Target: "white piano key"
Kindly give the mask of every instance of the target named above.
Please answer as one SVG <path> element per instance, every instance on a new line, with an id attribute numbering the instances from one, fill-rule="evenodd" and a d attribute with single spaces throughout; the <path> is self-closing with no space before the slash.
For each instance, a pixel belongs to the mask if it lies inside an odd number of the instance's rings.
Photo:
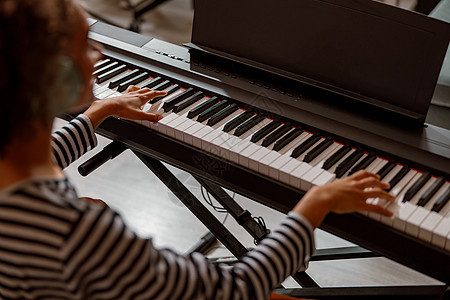
<path id="1" fill-rule="evenodd" d="M 436 227 L 442 220 L 443 216 L 438 214 L 438 213 L 431 211 L 425 219 L 420 226 L 419 231 L 419 237 L 420 239 L 431 243 L 433 231 Z"/>
<path id="2" fill-rule="evenodd" d="M 337 143 L 333 143 L 319 155 L 313 160 L 309 163 L 310 165 L 315 166 L 322 167 L 325 161 L 342 147 L 342 145 Z"/>
<path id="3" fill-rule="evenodd" d="M 418 206 L 412 214 L 408 217 L 407 222 L 406 229 L 406 233 L 415 237 L 418 237 L 420 225 L 426 218 L 430 212 L 430 211 L 422 207 Z"/>
<path id="4" fill-rule="evenodd" d="M 249 143 L 251 144 L 244 143 L 243 145 L 247 146 L 242 150 L 240 157 L 239 155 L 239 164 L 240 164 L 245 167 L 249 168 L 250 160 L 250 156 L 251 158 L 253 154 L 260 149 L 261 149 L 261 146 L 253 143 Z M 268 151 L 266 148 L 262 148 L 264 149 Z M 256 167 L 257 169 L 257 164 Z"/>
<path id="5" fill-rule="evenodd" d="M 94 86 L 93 91 L 94 96 L 96 96 L 98 98 L 97 96 L 102 93 L 110 89 L 105 85 L 106 86 L 102 86 L 95 84 L 97 86 Z"/>
<path id="6" fill-rule="evenodd" d="M 184 138 L 187 131 L 190 127 L 197 123 L 197 122 L 194 121 L 188 118 L 186 118 L 175 130 L 175 135 L 178 140 L 183 141 L 186 139 Z"/>
<path id="7" fill-rule="evenodd" d="M 214 130 L 212 127 L 202 125 L 204 127 L 197 131 L 192 134 L 193 144 L 193 146 L 198 147 L 196 148 L 202 149 L 202 141 L 204 136 L 205 136 Z"/>
<path id="8" fill-rule="evenodd" d="M 408 218 L 414 211 L 417 207 L 417 206 L 408 202 L 404 203 L 393 203 L 389 208 L 390 211 L 394 213 L 394 216 L 393 227 L 405 233 Z"/>
<path id="9" fill-rule="evenodd" d="M 313 134 L 304 131 L 304 132 L 297 137 L 284 147 L 281 150 L 277 151 L 281 154 L 284 154 L 288 156 L 291 156 L 293 150 L 304 141 Z"/>
<path id="10" fill-rule="evenodd" d="M 370 164 L 369 164 L 365 170 L 372 173 L 377 173 L 373 171 L 375 170 L 379 170 L 378 166 L 384 162 L 386 161 L 380 158 L 376 157 L 376 159 Z"/>
<path id="11" fill-rule="evenodd" d="M 183 135 L 184 142 L 185 142 L 190 145 L 193 145 L 193 134 L 198 131 L 205 127 L 204 126 L 202 123 L 196 122 L 194 121 L 195 123 L 187 129 L 184 136 Z"/>
<path id="12" fill-rule="evenodd" d="M 282 167 L 293 160 L 292 158 L 287 155 L 280 155 L 280 157 L 272 162 L 269 166 L 269 176 L 275 179 L 280 180 L 280 175 Z M 289 182 L 288 178 L 287 181 L 288 182 L 284 181 L 285 183 L 289 183 Z"/>
<path id="13" fill-rule="evenodd" d="M 431 243 L 441 248 L 445 247 L 447 242 L 447 238 L 450 233 L 450 219 L 448 218 L 443 218 L 439 224 L 433 229 Z"/>
<path id="14" fill-rule="evenodd" d="M 312 183 L 313 186 L 320 186 L 329 183 L 333 182 L 336 178 L 336 174 L 328 172 L 329 171 L 324 171 L 317 177 L 316 177 Z"/>
<path id="15" fill-rule="evenodd" d="M 96 97 L 101 100 L 102 99 L 104 99 L 111 95 L 115 93 L 115 91 L 108 88 L 107 90 L 103 91 L 103 92 L 98 94 Z"/>
<path id="16" fill-rule="evenodd" d="M 372 173 L 376 173 L 384 167 L 384 165 L 386 165 L 389 161 L 383 158 L 377 157 L 378 160 L 379 158 L 379 163 L 374 167 L 373 167 L 371 171 Z"/>
<path id="17" fill-rule="evenodd" d="M 258 169 L 260 173 L 265 175 L 268 176 L 269 176 L 269 166 L 272 162 L 281 157 L 281 156 L 282 155 L 277 152 L 272 150 L 269 154 L 265 156 L 260 160 Z"/>
<path id="18" fill-rule="evenodd" d="M 248 163 L 249 168 L 255 171 L 259 171 L 259 163 L 262 159 L 264 157 L 270 153 L 272 151 L 264 147 L 258 147 L 260 148 L 249 157 L 249 165 Z"/>
<path id="19" fill-rule="evenodd" d="M 324 171 L 321 167 L 315 166 L 317 167 L 313 167 L 300 178 L 300 189 L 304 191 L 308 191 L 311 187 L 312 189 L 314 179 L 315 179 Z"/>
<path id="20" fill-rule="evenodd" d="M 301 177 L 313 167 L 307 163 L 301 162 L 299 166 L 292 171 L 290 175 L 290 185 L 300 189 L 301 187 Z"/>
<path id="21" fill-rule="evenodd" d="M 289 159 L 287 163 L 286 163 L 280 168 L 279 173 L 279 177 L 280 181 L 286 183 L 286 184 L 290 184 L 290 180 L 291 174 L 302 162 L 299 161 L 293 158 L 289 157 Z"/>

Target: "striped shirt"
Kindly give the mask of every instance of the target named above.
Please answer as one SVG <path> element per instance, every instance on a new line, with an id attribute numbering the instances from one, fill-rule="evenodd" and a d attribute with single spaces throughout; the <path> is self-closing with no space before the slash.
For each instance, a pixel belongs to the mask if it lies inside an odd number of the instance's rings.
<path id="1" fill-rule="evenodd" d="M 139 237 L 125 225 L 120 216 L 110 208 L 79 200 L 76 191 L 66 178 L 34 178 L 16 184 L 0 191 L 0 299 L 267 299 L 272 289 L 278 286 L 287 276 L 305 269 L 314 250 L 313 227 L 302 215 L 290 213 L 278 228 L 238 262 L 232 266 L 222 266 L 209 263 L 202 254 L 180 255 L 168 249 L 156 249 L 150 239 Z M 60 166 L 65 167 L 97 144 L 92 125 L 86 116 L 81 115 L 53 134 L 54 159 Z"/>

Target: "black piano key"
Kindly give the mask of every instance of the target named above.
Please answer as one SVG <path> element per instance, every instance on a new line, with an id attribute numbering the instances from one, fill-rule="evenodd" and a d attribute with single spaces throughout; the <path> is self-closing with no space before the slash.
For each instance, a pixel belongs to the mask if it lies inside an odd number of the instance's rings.
<path id="1" fill-rule="evenodd" d="M 204 95 L 202 91 L 199 91 L 185 99 L 178 103 L 174 106 L 173 111 L 177 113 L 177 112 L 181 111 L 189 106 L 193 104 L 204 97 Z"/>
<path id="2" fill-rule="evenodd" d="M 313 160 L 329 147 L 333 142 L 334 141 L 330 138 L 327 138 L 319 144 L 308 152 L 305 156 L 304 160 L 303 161 L 307 163 L 311 162 Z"/>
<path id="3" fill-rule="evenodd" d="M 94 69 L 97 70 L 101 68 L 102 68 L 108 64 L 112 62 L 111 59 L 103 59 L 105 60 L 98 61 L 98 62 L 94 64 Z"/>
<path id="4" fill-rule="evenodd" d="M 155 90 L 160 91 L 164 90 L 171 85 L 170 81 L 168 80 L 166 80 L 158 84 L 151 89 Z"/>
<path id="5" fill-rule="evenodd" d="M 351 168 L 364 154 L 361 149 L 358 149 L 348 157 L 337 166 L 335 173 L 337 178 L 341 178 L 347 171 L 351 169 Z"/>
<path id="6" fill-rule="evenodd" d="M 218 112 L 228 106 L 228 104 L 227 100 L 223 100 L 223 101 L 217 103 L 212 106 L 201 113 L 199 115 L 197 119 L 197 121 L 202 122 Z"/>
<path id="7" fill-rule="evenodd" d="M 390 187 L 388 191 L 392 190 L 393 187 L 407 174 L 410 170 L 409 166 L 405 165 L 405 167 L 404 165 L 397 174 L 389 181 Z"/>
<path id="8" fill-rule="evenodd" d="M 238 109 L 238 107 L 237 105 L 233 103 L 224 109 L 218 112 L 209 118 L 208 117 L 207 125 L 212 126 L 216 124 L 225 118 L 230 115 Z"/>
<path id="9" fill-rule="evenodd" d="M 101 74 L 97 76 L 97 83 L 102 83 L 116 76 L 125 71 L 127 70 L 126 65 L 121 65 L 105 73 Z"/>
<path id="10" fill-rule="evenodd" d="M 434 182 L 420 197 L 417 204 L 420 206 L 425 206 L 428 202 L 442 186 L 444 183 L 445 182 L 444 177 L 438 177 Z"/>
<path id="11" fill-rule="evenodd" d="M 439 212 L 448 202 L 450 198 L 450 187 L 442 194 L 441 195 L 433 205 L 432 210 L 432 211 Z"/>
<path id="12" fill-rule="evenodd" d="M 148 73 L 146 72 L 144 72 L 124 82 L 120 83 L 117 89 L 119 92 L 123 92 L 124 91 L 131 85 L 135 85 L 140 82 L 148 78 Z"/>
<path id="13" fill-rule="evenodd" d="M 397 165 L 393 162 L 389 161 L 376 173 L 380 176 L 380 180 L 381 180 Z"/>
<path id="14" fill-rule="evenodd" d="M 119 62 L 111 62 L 107 64 L 102 66 L 95 70 L 92 74 L 94 76 L 98 76 L 107 72 L 119 66 Z"/>
<path id="15" fill-rule="evenodd" d="M 158 84 L 162 81 L 162 78 L 160 77 L 156 77 L 151 80 L 151 81 L 137 85 L 140 88 L 150 88 L 150 89 Z"/>
<path id="16" fill-rule="evenodd" d="M 237 126 L 243 122 L 244 122 L 250 118 L 254 115 L 254 113 L 249 111 L 246 111 L 241 114 L 237 116 L 225 124 L 223 130 L 224 132 L 228 132 L 232 130 L 237 127 Z"/>
<path id="17" fill-rule="evenodd" d="M 271 132 L 276 128 L 282 124 L 280 122 L 272 121 L 252 135 L 251 140 L 251 142 L 255 143 Z"/>
<path id="18" fill-rule="evenodd" d="M 279 151 L 291 142 L 296 138 L 302 134 L 304 132 L 300 129 L 302 128 L 296 128 L 290 132 L 276 142 L 273 148 L 274 151 Z"/>
<path id="19" fill-rule="evenodd" d="M 427 171 L 422 174 L 422 175 L 406 192 L 403 198 L 402 202 L 410 201 L 419 190 L 424 186 L 426 182 L 430 179 L 431 175 L 428 171 Z"/>
<path id="20" fill-rule="evenodd" d="M 235 132 L 234 133 L 235 136 L 240 136 L 255 126 L 261 122 L 265 119 L 265 117 L 261 115 L 255 115 L 255 116 L 245 122 L 236 128 Z"/>
<path id="21" fill-rule="evenodd" d="M 262 143 L 262 146 L 267 147 L 276 141 L 292 129 L 292 126 L 288 123 L 284 124 L 284 125 L 268 135 L 269 136 L 265 137 Z"/>
<path id="22" fill-rule="evenodd" d="M 348 145 L 344 145 L 336 152 L 330 157 L 325 161 L 322 168 L 325 170 L 327 170 L 329 169 L 344 157 L 351 149 L 352 148 Z"/>
<path id="23" fill-rule="evenodd" d="M 217 99 L 219 99 L 215 96 L 207 100 L 189 111 L 187 115 L 187 117 L 191 119 L 195 117 L 212 106 L 218 102 Z"/>
<path id="24" fill-rule="evenodd" d="M 172 84 L 174 85 L 170 85 L 167 89 L 163 90 L 167 92 L 168 93 L 164 96 L 156 97 L 150 100 L 149 103 L 153 104 L 173 93 L 178 90 L 179 90 L 180 86 L 177 84 Z"/>
<path id="25" fill-rule="evenodd" d="M 355 166 L 349 171 L 349 176 L 355 173 L 360 170 L 366 169 L 376 158 L 376 157 L 373 153 L 369 153 L 368 155 Z"/>
<path id="26" fill-rule="evenodd" d="M 126 81 L 131 78 L 132 78 L 138 74 L 139 74 L 139 70 L 137 69 L 134 70 L 128 73 L 124 74 L 118 78 L 117 78 L 113 80 L 109 83 L 108 87 L 112 89 L 116 87 L 121 83 Z"/>
<path id="27" fill-rule="evenodd" d="M 171 99 L 164 102 L 162 107 L 164 110 L 164 112 L 168 112 L 169 111 L 178 103 L 190 96 L 194 93 L 194 89 L 193 88 L 189 88 L 185 90 Z"/>
<path id="28" fill-rule="evenodd" d="M 322 138 L 319 135 L 315 134 L 314 134 L 305 141 L 298 146 L 294 149 L 291 155 L 293 158 L 297 158 L 298 157 L 303 153 L 310 148 Z"/>

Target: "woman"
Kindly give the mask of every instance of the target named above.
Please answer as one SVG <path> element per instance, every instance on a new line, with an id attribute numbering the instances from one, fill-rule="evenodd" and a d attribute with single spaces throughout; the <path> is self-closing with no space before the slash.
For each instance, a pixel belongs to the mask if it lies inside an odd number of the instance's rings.
<path id="1" fill-rule="evenodd" d="M 0 91 L 2 96 L 0 114 L 0 299 L 35 299 L 40 298 L 79 299 L 264 299 L 289 275 L 305 269 L 314 250 L 313 232 L 328 212 L 345 213 L 365 210 L 390 215 L 383 207 L 365 203 L 368 198 L 380 198 L 393 202 L 393 197 L 385 191 L 389 185 L 380 182 L 376 175 L 361 171 L 349 177 L 324 186 L 312 188 L 288 215 L 280 227 L 230 269 L 209 264 L 201 254 L 182 256 L 166 249 L 156 249 L 150 240 L 137 237 L 110 208 L 80 199 L 61 169 L 97 145 L 93 130 L 109 116 L 157 122 L 162 116 L 141 112 L 140 107 L 152 98 L 162 96 L 166 93 L 131 87 L 123 96 L 93 102 L 91 73 L 100 53 L 98 47 L 87 40 L 88 27 L 80 5 L 68 0 L 0 0 L 0 7 L 0 71 Z M 51 135 L 53 117 L 70 108 L 79 109 L 90 104 L 88 109 L 60 130 Z"/>

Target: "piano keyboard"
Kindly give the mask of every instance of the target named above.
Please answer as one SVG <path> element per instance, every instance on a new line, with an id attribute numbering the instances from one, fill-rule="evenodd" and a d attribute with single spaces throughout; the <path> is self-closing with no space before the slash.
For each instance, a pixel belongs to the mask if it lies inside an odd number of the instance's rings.
<path id="1" fill-rule="evenodd" d="M 309 190 L 312 186 L 326 184 L 362 169 L 381 175 L 382 181 L 391 183 L 390 192 L 396 196 L 396 202 L 384 204 L 394 215 L 391 219 L 374 213 L 365 213 L 368 217 L 435 246 L 450 251 L 450 182 L 441 176 L 413 168 L 385 158 L 381 155 L 343 141 L 338 138 L 316 133 L 303 125 L 242 104 L 232 99 L 224 99 L 217 95 L 211 95 L 206 91 L 189 87 L 183 87 L 172 82 L 170 78 L 163 78 L 147 70 L 129 69 L 127 65 L 113 59 L 105 59 L 96 65 L 95 74 L 98 80 L 94 88 L 94 95 L 100 99 L 118 96 L 130 85 L 168 91 L 168 95 L 161 99 L 155 99 L 143 106 L 144 111 L 161 114 L 165 117 L 156 124 L 145 121 L 134 121 L 162 134 L 205 151 L 242 167 L 304 191 Z M 381 200 L 372 198 L 373 203 Z"/>

